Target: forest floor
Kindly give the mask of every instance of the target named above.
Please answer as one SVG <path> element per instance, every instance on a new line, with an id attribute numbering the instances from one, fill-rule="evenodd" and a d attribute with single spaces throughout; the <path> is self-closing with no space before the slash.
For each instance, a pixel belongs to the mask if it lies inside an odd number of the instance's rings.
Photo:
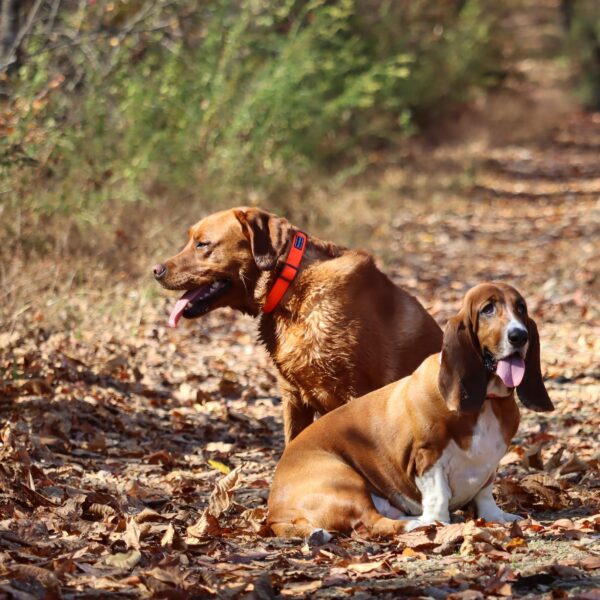
<path id="1" fill-rule="evenodd" d="M 367 540 L 358 532 L 323 545 L 273 538 L 263 525 L 270 482 L 283 446 L 280 398 L 274 368 L 257 339 L 255 321 L 224 309 L 170 330 L 166 318 L 174 299 L 151 281 L 131 275 L 126 268 L 102 275 L 102 283 L 80 287 L 68 277 L 69 263 L 56 265 L 51 257 L 20 265 L 20 277 L 37 292 L 12 303 L 0 336 L 0 597 L 19 598 L 273 598 L 277 597 L 354 598 L 600 598 L 600 161 L 600 114 L 585 114 L 561 105 L 560 67 L 532 59 L 516 64 L 524 75 L 496 103 L 530 102 L 551 105 L 558 124 L 527 122 L 528 136 L 519 136 L 518 108 L 498 117 L 505 130 L 453 144 L 411 145 L 339 199 L 340 228 L 336 243 L 365 243 L 394 281 L 417 296 L 442 326 L 455 313 L 467 288 L 483 280 L 505 280 L 521 290 L 540 329 L 544 378 L 557 410 L 543 415 L 522 409 L 522 424 L 499 469 L 495 493 L 501 507 L 524 516 L 518 524 L 503 526 L 473 520 L 468 512 L 454 514 L 453 525 L 427 528 L 388 540 Z M 175 252 L 180 239 L 162 256 L 142 256 L 148 265 Z M 53 284 L 43 287 L 44 273 L 52 274 Z"/>
<path id="2" fill-rule="evenodd" d="M 401 183 L 413 166 L 389 167 L 380 176 L 386 197 L 396 188 L 397 208 L 373 235 L 371 247 L 386 258 L 384 267 L 394 280 L 419 297 L 441 325 L 455 312 L 466 289 L 481 280 L 508 280 L 523 292 L 540 327 L 544 377 L 557 411 L 542 415 L 523 410 L 521 428 L 500 467 L 495 493 L 504 509 L 523 514 L 523 521 L 511 527 L 480 523 L 460 514 L 449 528 L 433 527 L 386 541 L 340 536 L 323 546 L 272 538 L 264 527 L 265 506 L 272 474 L 283 447 L 280 401 L 274 369 L 256 338 L 256 322 L 223 309 L 173 330 L 165 324 L 172 297 L 145 295 L 137 286 L 118 280 L 112 293 L 114 310 L 98 310 L 105 291 L 72 289 L 65 303 L 87 316 L 71 329 L 46 322 L 42 306 L 17 312 L 0 338 L 0 363 L 5 374 L 0 384 L 0 593 L 14 598 L 161 597 L 387 597 L 597 597 L 600 584 L 600 307 L 597 302 L 600 240 L 600 117 L 576 114 L 543 142 L 491 150 L 481 158 L 473 175 L 469 200 L 455 190 L 411 200 Z M 453 149 L 430 151 L 428 159 L 451 171 Z"/>

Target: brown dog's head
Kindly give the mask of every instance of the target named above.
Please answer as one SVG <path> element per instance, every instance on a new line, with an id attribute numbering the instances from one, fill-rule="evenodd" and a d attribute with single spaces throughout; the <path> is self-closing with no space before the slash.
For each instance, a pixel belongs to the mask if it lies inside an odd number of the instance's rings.
<path id="1" fill-rule="evenodd" d="M 245 312 L 256 313 L 257 309 L 254 297 L 254 291 L 260 272 L 274 269 L 280 256 L 284 253 L 290 237 L 291 226 L 288 221 L 257 208 L 242 207 L 216 213 L 204 218 L 189 229 L 188 234 L 189 239 L 182 251 L 165 262 L 153 266 L 154 278 L 167 289 L 186 291 L 171 313 L 169 324 L 176 326 L 181 316 L 192 319 L 219 307 L 228 306 Z"/>
<path id="2" fill-rule="evenodd" d="M 528 316 L 526 303 L 518 291 L 509 285 L 498 283 L 484 283 L 473 288 L 466 294 L 460 312 L 448 322 L 444 335 L 441 365 L 439 376 L 439 388 L 451 409 L 471 413 L 479 411 L 488 393 L 496 393 L 501 396 L 510 394 L 515 387 L 522 404 L 536 411 L 550 411 L 554 408 L 543 383 L 540 364 L 540 344 L 536 323 Z"/>

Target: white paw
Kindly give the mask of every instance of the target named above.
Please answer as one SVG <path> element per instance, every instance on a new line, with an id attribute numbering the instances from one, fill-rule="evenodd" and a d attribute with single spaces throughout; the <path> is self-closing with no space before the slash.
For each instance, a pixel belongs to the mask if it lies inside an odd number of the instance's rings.
<path id="1" fill-rule="evenodd" d="M 442 523 L 446 524 L 446 522 L 440 519 L 432 519 L 432 520 L 417 518 L 411 518 L 407 523 L 405 527 L 405 531 L 408 532 L 412 531 L 417 528 L 430 525 L 437 523 Z M 404 517 L 403 520 L 408 520 L 408 517 Z"/>
<path id="2" fill-rule="evenodd" d="M 501 522 L 514 522 L 522 520 L 522 517 L 519 515 L 517 515 L 505 512 L 502 512 L 502 517 L 503 521 Z"/>
<path id="3" fill-rule="evenodd" d="M 491 513 L 480 514 L 479 517 L 484 519 L 486 521 L 491 522 L 504 523 L 515 522 L 521 520 L 522 518 L 521 516 L 508 513 L 499 509 Z"/>

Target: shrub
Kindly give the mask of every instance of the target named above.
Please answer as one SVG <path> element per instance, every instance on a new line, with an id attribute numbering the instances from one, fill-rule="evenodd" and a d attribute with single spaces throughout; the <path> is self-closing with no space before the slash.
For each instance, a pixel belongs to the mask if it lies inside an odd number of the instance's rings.
<path id="1" fill-rule="evenodd" d="M 563 12 L 569 32 L 568 43 L 568 51 L 578 70 L 579 94 L 584 104 L 591 109 L 600 109 L 600 4 L 595 0 L 563 0 L 562 4 Z"/>
<path id="2" fill-rule="evenodd" d="M 214 197 L 235 193 L 272 198 L 291 187 L 303 187 L 310 174 L 360 168 L 369 149 L 385 146 L 398 135 L 411 133 L 419 123 L 468 98 L 471 89 L 492 84 L 489 74 L 498 61 L 497 46 L 491 34 L 491 17 L 481 1 L 385 0 L 274 0 L 267 3 L 254 0 L 218 0 L 200 3 L 95 2 L 82 11 L 63 9 L 57 20 L 57 32 L 76 27 L 77 35 L 67 47 L 49 43 L 45 23 L 29 38 L 22 65 L 13 78 L 13 110 L 19 113 L 18 123 L 5 138 L 5 148 L 19 144 L 29 155 L 39 158 L 55 181 L 74 180 L 90 203 L 113 197 L 136 198 L 151 183 L 186 189 L 200 187 Z"/>

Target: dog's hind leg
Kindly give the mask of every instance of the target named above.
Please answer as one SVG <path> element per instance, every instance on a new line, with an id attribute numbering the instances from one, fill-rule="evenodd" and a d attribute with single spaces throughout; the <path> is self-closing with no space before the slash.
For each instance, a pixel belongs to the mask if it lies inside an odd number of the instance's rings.
<path id="1" fill-rule="evenodd" d="M 284 538 L 292 538 L 294 537 L 307 538 L 314 541 L 316 545 L 329 542 L 333 536 L 328 532 L 321 528 L 316 528 L 308 523 L 305 519 L 298 523 L 277 523 L 271 524 L 271 529 L 276 536 Z"/>
<path id="2" fill-rule="evenodd" d="M 409 531 L 412 524 L 417 518 L 403 515 L 398 518 L 391 518 L 381 514 L 374 508 L 363 511 L 363 513 L 360 520 L 370 534 L 376 537 L 389 537 Z"/>

